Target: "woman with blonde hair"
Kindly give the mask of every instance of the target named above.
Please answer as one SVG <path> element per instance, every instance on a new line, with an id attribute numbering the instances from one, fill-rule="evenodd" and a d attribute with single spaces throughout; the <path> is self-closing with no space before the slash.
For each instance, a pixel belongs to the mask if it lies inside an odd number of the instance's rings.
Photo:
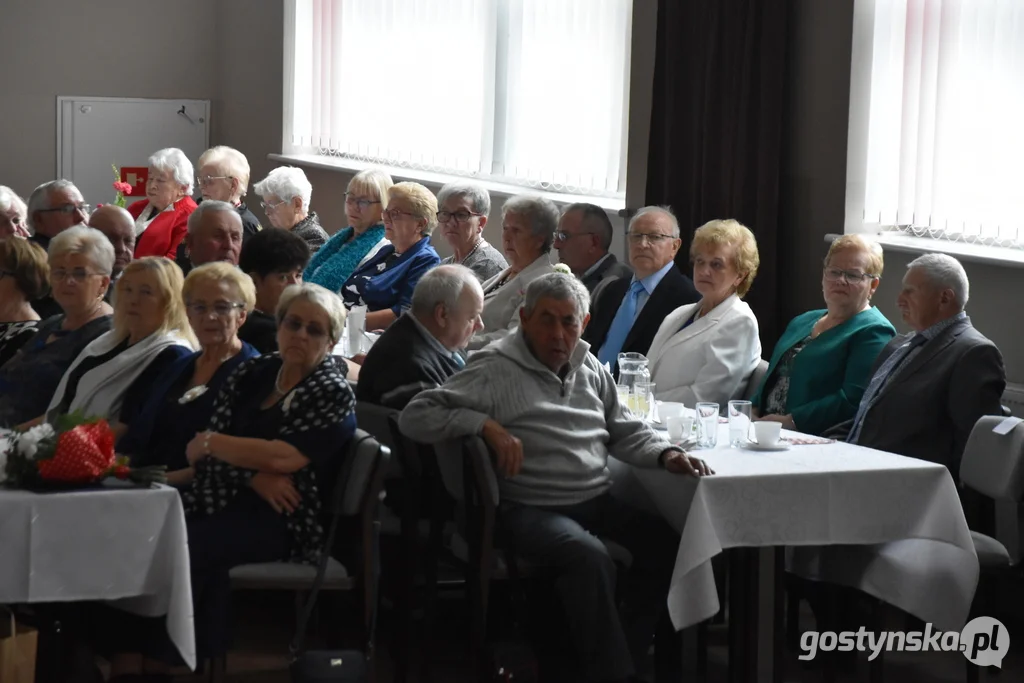
<path id="1" fill-rule="evenodd" d="M 389 190 L 394 184 L 392 177 L 380 169 L 367 169 L 355 175 L 348 184 L 345 194 L 346 215 L 349 223 L 347 227 L 339 231 L 316 252 L 304 274 L 304 281 L 320 285 L 335 293 L 340 293 L 343 286 L 355 270 L 374 258 L 380 250 L 388 244 L 382 217 Z"/>
<path id="2" fill-rule="evenodd" d="M 759 266 L 759 257 L 756 240 L 752 232 L 736 220 L 711 220 L 696 230 L 690 249 L 695 287 L 702 297 L 698 302 L 681 306 L 664 319 L 647 353 L 658 399 L 680 402 L 692 407 L 698 402 L 715 402 L 723 405 L 731 399 L 742 397 L 750 377 L 760 361 L 761 350 L 757 320 L 750 308 L 742 299 L 751 287 Z"/>
<path id="3" fill-rule="evenodd" d="M 46 412 L 50 420 L 59 415 L 77 411 L 88 416 L 105 418 L 111 421 L 130 420 L 143 404 L 153 382 L 167 366 L 193 351 L 196 341 L 188 322 L 182 297 L 183 279 L 180 269 L 171 261 L 162 257 L 145 257 L 129 263 L 115 286 L 113 329 L 89 344 L 65 372 Z"/>

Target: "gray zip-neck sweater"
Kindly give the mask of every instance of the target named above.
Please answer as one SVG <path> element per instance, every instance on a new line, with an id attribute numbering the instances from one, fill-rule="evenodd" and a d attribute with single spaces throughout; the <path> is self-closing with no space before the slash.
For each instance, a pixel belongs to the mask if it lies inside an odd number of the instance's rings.
<path id="1" fill-rule="evenodd" d="M 569 361 L 570 368 L 563 380 L 536 359 L 528 347 L 521 330 L 473 355 L 466 368 L 450 378 L 443 386 L 420 393 L 401 413 L 400 430 L 415 441 L 434 443 L 480 433 L 484 422 L 491 417 L 523 442 L 524 457 L 521 472 L 514 478 L 498 480 L 502 498 L 529 505 L 547 506 L 572 505 L 603 494 L 612 485 L 607 463 L 608 455 L 641 467 L 657 468 L 659 455 L 671 446 L 656 431 L 621 408 L 613 378 L 589 351 L 589 344 L 580 340 Z"/>

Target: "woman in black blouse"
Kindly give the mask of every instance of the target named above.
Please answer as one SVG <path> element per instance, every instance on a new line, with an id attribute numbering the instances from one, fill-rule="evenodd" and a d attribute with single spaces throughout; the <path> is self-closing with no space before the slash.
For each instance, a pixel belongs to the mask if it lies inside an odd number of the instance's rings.
<path id="1" fill-rule="evenodd" d="M 239 338 L 255 347 L 263 355 L 277 350 L 277 324 L 275 313 L 281 294 L 287 286 L 303 282 L 303 272 L 310 259 L 310 251 L 305 241 L 294 233 L 284 230 L 263 230 L 243 245 L 239 262 L 239 270 L 248 274 L 255 286 L 256 296 L 255 307 L 238 333 Z"/>
<path id="2" fill-rule="evenodd" d="M 44 297 L 49 291 L 49 269 L 46 252 L 36 243 L 16 237 L 0 238 L 0 366 L 6 363 L 37 330 L 40 318 L 29 302 Z"/>

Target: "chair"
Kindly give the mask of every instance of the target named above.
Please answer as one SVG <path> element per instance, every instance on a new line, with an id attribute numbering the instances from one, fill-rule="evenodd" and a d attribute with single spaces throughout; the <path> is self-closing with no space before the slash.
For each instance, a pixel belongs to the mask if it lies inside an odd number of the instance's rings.
<path id="1" fill-rule="evenodd" d="M 332 533 L 327 534 L 323 550 L 328 556 L 326 577 L 322 590 L 333 591 L 353 591 L 361 586 L 363 593 L 363 623 L 366 639 L 366 654 L 372 676 L 374 660 L 378 573 L 375 569 L 379 536 L 379 503 L 384 478 L 391 456 L 390 450 L 364 431 L 357 428 L 345 449 L 346 456 L 333 493 L 331 504 L 327 510 L 331 519 Z M 230 573 L 232 590 L 277 590 L 296 591 L 300 606 L 302 592 L 311 589 L 318 569 L 314 566 L 285 562 L 274 562 L 241 565 L 232 569 Z M 362 569 L 354 574 L 343 564 L 331 556 L 334 528 L 344 518 L 358 518 L 359 522 Z"/>
<path id="2" fill-rule="evenodd" d="M 757 392 L 767 373 L 769 365 L 768 361 L 761 359 L 748 381 L 745 393 L 747 400 L 753 400 Z"/>

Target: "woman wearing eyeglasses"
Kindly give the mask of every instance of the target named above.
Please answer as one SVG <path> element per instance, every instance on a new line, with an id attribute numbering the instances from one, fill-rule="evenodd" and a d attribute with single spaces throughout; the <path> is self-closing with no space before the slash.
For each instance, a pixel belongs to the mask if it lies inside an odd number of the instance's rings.
<path id="1" fill-rule="evenodd" d="M 191 197 L 193 186 L 193 166 L 184 153 L 178 148 L 167 148 L 155 152 L 148 160 L 148 172 L 146 186 L 146 198 L 130 204 L 127 209 L 135 220 L 136 244 L 134 254 L 136 259 L 148 256 L 161 256 L 174 259 L 178 248 L 186 234 L 188 217 L 196 209 L 196 203 Z"/>
<path id="2" fill-rule="evenodd" d="M 488 190 L 476 184 L 461 182 L 455 182 L 444 185 L 438 195 L 439 210 L 437 218 L 444 237 L 454 251 L 453 255 L 442 260 L 442 264 L 455 264 L 462 265 L 472 270 L 481 282 L 488 280 L 506 269 L 508 265 L 502 254 L 485 240 L 482 235 L 490 214 L 491 202 Z"/>
<path id="3" fill-rule="evenodd" d="M 819 435 L 829 428 L 853 417 L 870 378 L 870 369 L 882 349 L 895 334 L 895 328 L 870 301 L 879 283 L 883 268 L 883 254 L 880 244 L 860 235 L 845 235 L 834 240 L 825 259 L 822 285 L 826 308 L 809 311 L 792 320 L 777 343 L 766 375 L 753 400 L 761 419 L 781 422 L 784 428 Z"/>
<path id="4" fill-rule="evenodd" d="M 430 243 L 430 236 L 437 224 L 437 205 L 435 196 L 425 187 L 417 183 L 403 182 L 391 187 L 387 194 L 387 208 L 382 212 L 385 228 L 385 235 L 390 242 L 372 258 L 356 269 L 342 287 L 341 294 L 347 308 L 367 306 L 365 330 L 385 329 L 410 307 L 413 291 L 421 276 L 440 262 L 440 258 Z"/>
<path id="5" fill-rule="evenodd" d="M 328 241 L 328 236 L 321 226 L 317 214 L 309 209 L 312 187 L 302 170 L 294 167 L 280 167 L 271 171 L 266 178 L 254 186 L 255 191 L 262 199 L 261 206 L 273 226 L 288 231 L 306 241 L 311 254 L 317 251 Z"/>
<path id="6" fill-rule="evenodd" d="M 348 184 L 345 194 L 345 208 L 349 225 L 335 234 L 314 255 L 304 274 L 304 281 L 320 285 L 333 292 L 340 293 L 343 286 L 355 270 L 374 257 L 388 243 L 382 218 L 382 214 L 389 190 L 394 184 L 390 175 L 378 169 L 367 169 L 356 174 Z"/>
<path id="7" fill-rule="evenodd" d="M 193 473 L 186 459 L 186 447 L 196 434 L 205 429 L 213 412 L 213 404 L 229 375 L 243 362 L 260 354 L 256 349 L 239 339 L 239 330 L 246 321 L 256 301 L 256 292 L 251 278 L 229 263 L 217 262 L 196 267 L 185 280 L 182 291 L 191 328 L 198 341 L 200 350 L 179 359 L 166 368 L 150 387 L 144 405 L 136 416 L 129 418 L 127 432 L 118 442 L 118 451 L 132 457 L 133 463 L 140 465 L 166 465 L 169 483 L 180 486 L 190 481 Z"/>

